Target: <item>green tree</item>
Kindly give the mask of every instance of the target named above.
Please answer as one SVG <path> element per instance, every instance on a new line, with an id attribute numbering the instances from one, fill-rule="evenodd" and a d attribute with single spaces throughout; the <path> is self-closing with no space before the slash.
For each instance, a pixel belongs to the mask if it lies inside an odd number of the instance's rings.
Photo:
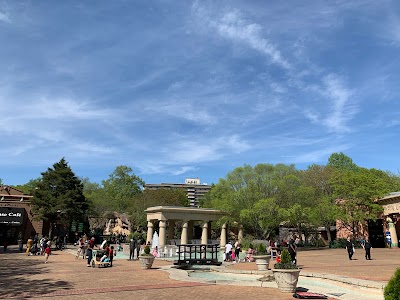
<path id="1" fill-rule="evenodd" d="M 87 210 L 89 205 L 83 194 L 83 186 L 81 182 L 75 175 L 63 157 L 59 162 L 54 164 L 52 168 L 48 168 L 46 172 L 41 173 L 42 176 L 34 191 L 32 201 L 32 209 L 37 219 L 42 219 L 50 222 L 49 236 L 51 236 L 55 224 L 61 224 L 67 227 L 72 220 L 81 221 L 85 219 Z"/>
<path id="2" fill-rule="evenodd" d="M 306 186 L 312 187 L 314 193 L 313 197 L 315 201 L 311 208 L 310 222 L 316 227 L 322 226 L 326 228 L 328 242 L 330 242 L 332 238 L 331 239 L 330 227 L 336 224 L 336 221 L 338 213 L 338 208 L 335 202 L 335 198 L 333 195 L 333 188 L 331 181 L 335 169 L 332 166 L 314 165 L 309 166 L 305 171 L 302 172 L 302 180 Z"/>
<path id="3" fill-rule="evenodd" d="M 304 185 L 301 179 L 301 174 L 298 170 L 296 173 L 284 176 L 280 182 L 277 197 L 277 202 L 280 207 L 278 217 L 284 222 L 286 226 L 295 226 L 299 235 L 300 239 L 302 239 L 302 234 L 305 228 L 310 226 L 311 208 L 315 206 L 315 201 L 313 188 Z"/>
<path id="4" fill-rule="evenodd" d="M 106 195 L 110 204 L 110 208 L 120 213 L 125 212 L 130 205 L 134 196 L 137 194 L 141 193 L 145 184 L 143 180 L 139 177 L 134 174 L 133 173 L 131 168 L 127 166 L 117 166 L 116 168 L 107 180 L 103 180 L 102 182 L 104 194 Z"/>
<path id="5" fill-rule="evenodd" d="M 328 158 L 328 162 L 327 166 L 329 166 L 343 171 L 346 170 L 356 171 L 359 167 L 354 163 L 352 159 L 344 154 L 345 153 L 339 152 L 341 153 L 334 153 Z"/>
<path id="6" fill-rule="evenodd" d="M 85 197 L 91 204 L 88 211 L 89 225 L 91 229 L 103 228 L 103 226 L 109 219 L 109 214 L 114 211 L 112 205 L 109 200 L 101 185 L 94 182 L 90 182 L 89 178 L 81 178 L 83 186 L 83 193 Z"/>
<path id="7" fill-rule="evenodd" d="M 388 176 L 385 172 L 374 169 L 359 168 L 358 170 L 343 170 L 335 173 L 332 179 L 332 183 L 334 187 L 334 194 L 336 197 L 339 208 L 339 218 L 342 222 L 342 226 L 348 229 L 355 237 L 359 236 L 359 223 L 364 224 L 367 219 L 376 220 L 379 216 L 379 214 L 383 212 L 383 208 L 373 200 L 379 199 L 393 189 L 388 180 Z"/>
<path id="8" fill-rule="evenodd" d="M 15 186 L 15 188 L 29 195 L 33 195 L 33 194 L 35 190 L 38 186 L 39 182 L 40 182 L 41 178 L 36 178 L 38 179 L 31 179 L 28 183 L 21 185 L 19 185 Z"/>
<path id="9" fill-rule="evenodd" d="M 266 199 L 261 199 L 256 202 L 253 208 L 243 209 L 240 214 L 241 219 L 246 222 L 250 222 L 255 219 L 258 220 L 258 225 L 260 229 L 262 236 L 268 238 L 273 236 L 277 227 L 278 227 L 280 222 L 279 215 L 280 209 L 276 202 L 275 198 L 264 198 Z"/>
<path id="10" fill-rule="evenodd" d="M 257 164 L 254 168 L 249 165 L 244 165 L 243 167 L 239 167 L 228 173 L 224 179 L 220 179 L 213 189 L 209 193 L 210 201 L 212 208 L 220 209 L 228 213 L 228 216 L 221 219 L 221 222 L 226 222 L 230 224 L 237 222 L 243 225 L 245 230 L 258 237 L 263 238 L 265 233 L 271 232 L 269 228 L 262 228 L 262 226 L 267 226 L 266 220 L 260 207 L 264 206 L 268 200 L 262 201 L 260 200 L 273 198 L 277 197 L 282 180 L 287 176 L 296 172 L 294 165 L 287 166 L 282 164 L 273 165 L 269 164 Z M 259 200 L 260 202 L 256 209 L 256 204 Z M 278 201 L 276 205 L 281 205 Z"/>
<path id="11" fill-rule="evenodd" d="M 241 216 L 241 210 L 251 210 L 256 202 L 256 201 L 260 199 L 257 190 L 256 177 L 253 168 L 249 165 L 244 165 L 243 167 L 239 167 L 227 174 L 226 179 L 220 179 L 218 183 L 210 192 L 211 204 L 214 208 L 223 210 L 229 214 L 220 220 L 220 222 L 225 222 L 232 225 L 236 222 L 248 227 L 253 232 L 261 236 L 261 232 L 255 214 L 248 213 Z"/>
<path id="12" fill-rule="evenodd" d="M 186 192 L 182 190 L 170 189 L 163 189 L 151 190 L 145 189 L 143 192 L 139 193 L 134 196 L 130 205 L 127 210 L 131 224 L 132 229 L 135 230 L 140 231 L 141 228 L 147 228 L 147 222 L 145 210 L 149 207 L 158 206 L 189 206 L 189 201 L 187 197 Z"/>

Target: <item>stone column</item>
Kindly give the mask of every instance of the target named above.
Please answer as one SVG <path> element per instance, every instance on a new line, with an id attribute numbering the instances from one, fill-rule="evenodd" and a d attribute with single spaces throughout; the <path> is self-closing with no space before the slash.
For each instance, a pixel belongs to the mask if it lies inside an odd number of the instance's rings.
<path id="1" fill-rule="evenodd" d="M 188 221 L 183 220 L 185 221 L 183 221 L 182 229 L 181 240 L 181 244 L 187 244 L 188 240 Z"/>
<path id="2" fill-rule="evenodd" d="M 150 243 L 152 242 L 153 232 L 153 228 L 154 226 L 153 221 L 148 221 L 147 226 L 148 227 L 146 241 L 146 245 L 149 241 Z"/>
<path id="3" fill-rule="evenodd" d="M 168 228 L 167 232 L 168 240 L 170 240 L 174 239 L 175 227 L 175 221 L 173 220 L 169 220 L 168 223 Z"/>
<path id="4" fill-rule="evenodd" d="M 243 237 L 243 226 L 244 225 L 240 224 L 238 226 L 238 240 L 241 244 Z"/>
<path id="5" fill-rule="evenodd" d="M 166 221 L 164 220 L 160 220 L 159 223 L 159 247 L 164 246 L 166 242 Z"/>
<path id="6" fill-rule="evenodd" d="M 388 217 L 387 220 L 387 224 L 389 232 L 390 232 L 392 244 L 392 247 L 398 247 L 398 239 L 396 230 L 395 225 L 390 217 Z"/>
<path id="7" fill-rule="evenodd" d="M 201 240 L 201 244 L 207 244 L 208 240 L 208 219 L 207 221 L 203 221 L 202 232 Z"/>
<path id="8" fill-rule="evenodd" d="M 220 248 L 225 248 L 226 242 L 226 224 L 225 222 L 222 226 L 221 230 L 220 241 Z"/>

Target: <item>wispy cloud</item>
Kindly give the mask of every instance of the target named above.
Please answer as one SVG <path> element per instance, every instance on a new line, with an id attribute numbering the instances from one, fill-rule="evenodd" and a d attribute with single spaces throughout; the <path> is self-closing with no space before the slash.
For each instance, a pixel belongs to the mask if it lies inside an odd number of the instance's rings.
<path id="1" fill-rule="evenodd" d="M 334 146 L 307 152 L 300 151 L 300 153 L 296 153 L 295 157 L 290 158 L 290 161 L 294 163 L 301 163 L 301 164 L 305 163 L 309 164 L 316 163 L 323 161 L 333 153 L 337 153 L 345 151 L 351 146 L 347 145 L 337 145 L 339 146 Z"/>
<path id="2" fill-rule="evenodd" d="M 349 89 L 345 87 L 342 81 L 338 76 L 332 74 L 324 77 L 324 85 L 325 83 L 327 97 L 332 101 L 331 106 L 331 111 L 327 118 L 326 117 L 323 121 L 326 126 L 333 131 L 342 132 L 347 132 L 351 129 L 348 126 L 347 122 L 357 113 L 358 109 L 353 100 L 353 92 Z"/>
<path id="3" fill-rule="evenodd" d="M 238 10 L 233 10 L 214 16 L 206 7 L 202 6 L 201 1 L 195 1 L 192 7 L 193 15 L 197 17 L 199 21 L 199 26 L 208 26 L 211 31 L 216 31 L 222 37 L 235 42 L 240 43 L 257 51 L 269 58 L 274 63 L 286 69 L 290 69 L 290 64 L 284 58 L 281 53 L 262 33 L 262 26 L 258 24 L 247 21 Z"/>
<path id="4" fill-rule="evenodd" d="M 187 101 L 181 99 L 179 100 L 170 100 L 159 103 L 157 106 L 151 105 L 147 105 L 144 110 L 146 111 L 150 111 L 157 114 L 159 118 L 164 116 L 173 117 L 179 119 L 183 119 L 192 122 L 193 124 L 208 125 L 214 125 L 217 121 L 217 117 L 209 112 L 206 107 L 202 107 L 198 105 L 192 104 Z"/>
<path id="5" fill-rule="evenodd" d="M 4 10 L 3 12 L 0 8 L 0 22 L 11 23 L 11 21 L 9 16 Z"/>

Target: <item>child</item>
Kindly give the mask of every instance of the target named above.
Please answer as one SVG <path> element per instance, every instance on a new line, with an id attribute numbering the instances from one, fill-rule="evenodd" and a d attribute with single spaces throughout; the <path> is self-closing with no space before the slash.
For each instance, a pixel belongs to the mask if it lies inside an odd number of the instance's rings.
<path id="1" fill-rule="evenodd" d="M 153 250 L 153 256 L 158 257 L 158 246 L 156 246 Z"/>
<path id="2" fill-rule="evenodd" d="M 277 263 L 281 262 L 281 250 L 279 249 L 277 249 L 276 260 Z"/>
<path id="3" fill-rule="evenodd" d="M 246 255 L 245 261 L 250 262 L 254 262 L 254 260 L 253 256 L 254 250 L 250 247 L 249 246 L 247 253 L 247 257 Z"/>
<path id="4" fill-rule="evenodd" d="M 236 263 L 235 256 L 235 251 L 232 251 L 231 256 L 231 261 L 235 263 Z"/>
<path id="5" fill-rule="evenodd" d="M 110 266 L 112 267 L 113 258 L 114 254 L 114 246 L 111 246 L 109 252 L 109 256 Z"/>
<path id="6" fill-rule="evenodd" d="M 51 254 L 51 250 L 50 245 L 47 245 L 46 249 L 45 250 L 45 263 L 49 262 L 48 261 L 49 255 Z"/>

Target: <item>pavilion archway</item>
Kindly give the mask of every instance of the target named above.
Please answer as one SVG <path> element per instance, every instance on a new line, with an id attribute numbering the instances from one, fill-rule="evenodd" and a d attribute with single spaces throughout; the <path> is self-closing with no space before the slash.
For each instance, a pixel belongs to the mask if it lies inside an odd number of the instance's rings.
<path id="1" fill-rule="evenodd" d="M 211 236 L 211 222 L 217 221 L 226 214 L 225 212 L 218 210 L 206 208 L 182 207 L 172 206 L 157 206 L 147 208 L 145 211 L 147 215 L 147 234 L 146 243 L 150 242 L 151 243 L 154 232 L 154 226 L 156 222 L 158 222 L 159 232 L 158 231 L 159 241 L 159 247 L 168 245 L 167 241 L 174 238 L 175 223 L 178 221 L 182 222 L 181 244 L 188 244 L 188 240 L 192 238 L 193 228 L 193 222 L 200 222 L 202 231 L 201 236 L 201 244 L 207 244 Z M 226 240 L 226 226 L 224 223 L 221 228 L 220 246 L 225 248 Z"/>

